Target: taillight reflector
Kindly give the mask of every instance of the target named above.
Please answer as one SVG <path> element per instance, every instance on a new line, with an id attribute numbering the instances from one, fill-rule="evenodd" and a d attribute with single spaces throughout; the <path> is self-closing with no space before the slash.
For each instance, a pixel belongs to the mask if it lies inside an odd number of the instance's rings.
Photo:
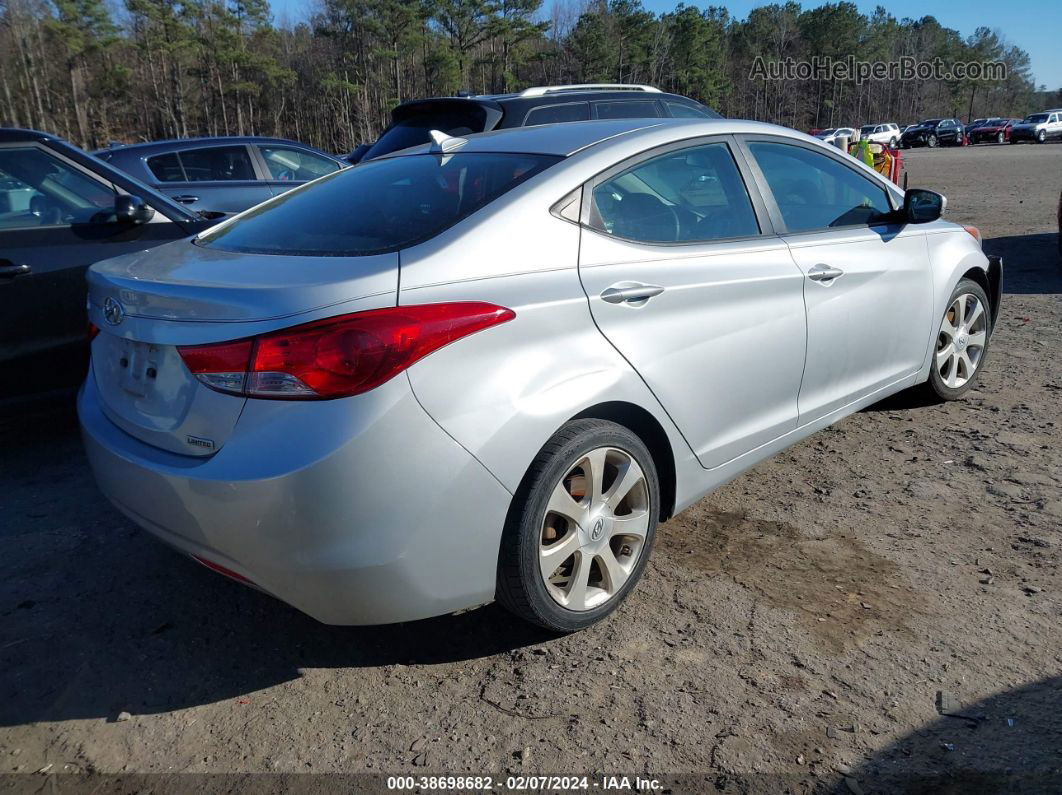
<path id="1" fill-rule="evenodd" d="M 510 309 L 483 302 L 453 302 L 381 309 L 328 318 L 251 338 L 206 345 L 177 348 L 188 369 L 207 386 L 218 391 L 255 397 L 281 399 L 329 399 L 360 394 L 381 385 L 423 357 L 460 338 L 516 317 Z"/>

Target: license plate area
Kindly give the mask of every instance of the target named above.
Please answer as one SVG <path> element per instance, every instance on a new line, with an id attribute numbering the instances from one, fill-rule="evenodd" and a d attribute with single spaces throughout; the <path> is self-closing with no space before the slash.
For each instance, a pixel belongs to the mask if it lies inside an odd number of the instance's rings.
<path id="1" fill-rule="evenodd" d="M 136 397 L 144 397 L 154 388 L 158 377 L 160 362 L 163 353 L 157 345 L 123 339 L 116 353 L 120 387 L 126 392 Z"/>

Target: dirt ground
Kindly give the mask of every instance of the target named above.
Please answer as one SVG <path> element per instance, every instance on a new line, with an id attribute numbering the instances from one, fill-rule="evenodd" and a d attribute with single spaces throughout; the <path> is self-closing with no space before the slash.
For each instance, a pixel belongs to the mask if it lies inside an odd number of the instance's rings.
<path id="1" fill-rule="evenodd" d="M 846 419 L 739 478 L 662 527 L 645 579 L 618 615 L 589 631 L 558 639 L 521 624 L 495 606 L 416 624 L 371 628 L 325 627 L 272 599 L 219 577 L 153 541 L 110 508 L 93 487 L 71 411 L 62 407 L 6 420 L 0 431 L 0 775 L 0 789 L 70 791 L 68 773 L 431 773 L 591 775 L 639 775 L 668 781 L 671 791 L 941 792 L 1062 790 L 1062 272 L 1052 229 L 1062 175 L 1062 145 L 973 147 L 908 153 L 910 184 L 947 193 L 950 219 L 980 225 L 987 250 L 1005 257 L 1005 301 L 981 384 L 966 400 L 941 407 L 901 396 Z M 151 789 L 106 776 L 92 776 L 97 791 Z M 179 778 L 178 789 L 206 788 L 213 778 Z M 334 779 L 299 777 L 325 791 Z M 282 779 L 260 777 L 256 790 Z"/>

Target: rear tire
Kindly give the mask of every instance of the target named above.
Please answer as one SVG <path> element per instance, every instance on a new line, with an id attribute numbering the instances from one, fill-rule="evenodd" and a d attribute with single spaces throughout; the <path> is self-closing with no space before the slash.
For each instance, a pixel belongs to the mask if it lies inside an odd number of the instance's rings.
<path id="1" fill-rule="evenodd" d="M 930 148 L 936 148 L 938 144 L 938 138 L 934 135 L 930 135 L 927 140 L 927 146 Z"/>
<path id="2" fill-rule="evenodd" d="M 628 429 L 611 421 L 584 419 L 567 423 L 547 442 L 532 463 L 512 501 L 500 548 L 496 595 L 500 604 L 520 618 L 555 632 L 575 632 L 599 622 L 615 610 L 635 586 L 644 571 L 655 536 L 660 503 L 659 482 L 652 456 L 640 438 Z"/>
<path id="3" fill-rule="evenodd" d="M 959 281 L 952 293 L 938 328 L 929 377 L 925 385 L 930 395 L 939 401 L 950 401 L 959 399 L 975 384 L 982 370 L 989 348 L 992 331 L 991 306 L 983 288 L 974 281 L 964 278 Z"/>

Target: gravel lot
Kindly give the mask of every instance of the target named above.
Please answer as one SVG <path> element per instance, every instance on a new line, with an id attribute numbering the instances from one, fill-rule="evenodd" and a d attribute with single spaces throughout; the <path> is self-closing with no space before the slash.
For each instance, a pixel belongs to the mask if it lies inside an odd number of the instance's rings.
<path id="1" fill-rule="evenodd" d="M 71 409 L 60 406 L 5 420 L 0 429 L 0 774 L 0 789 L 47 790 L 64 773 L 285 772 L 651 775 L 682 791 L 1058 791 L 1062 786 L 1062 279 L 1053 228 L 1062 171 L 1062 145 L 972 147 L 907 153 L 910 184 L 947 193 L 950 219 L 980 225 L 987 251 L 1005 256 L 1005 302 L 980 387 L 961 402 L 938 407 L 900 396 L 845 420 L 753 470 L 662 527 L 646 577 L 625 608 L 603 625 L 571 637 L 554 638 L 516 622 L 496 606 L 420 623 L 378 628 L 333 628 L 199 567 L 136 530 L 98 495 L 87 470 Z M 121 779 L 93 775 L 92 787 L 121 790 Z M 335 782 L 299 777 L 325 791 Z M 280 779 L 256 779 L 259 790 Z"/>

